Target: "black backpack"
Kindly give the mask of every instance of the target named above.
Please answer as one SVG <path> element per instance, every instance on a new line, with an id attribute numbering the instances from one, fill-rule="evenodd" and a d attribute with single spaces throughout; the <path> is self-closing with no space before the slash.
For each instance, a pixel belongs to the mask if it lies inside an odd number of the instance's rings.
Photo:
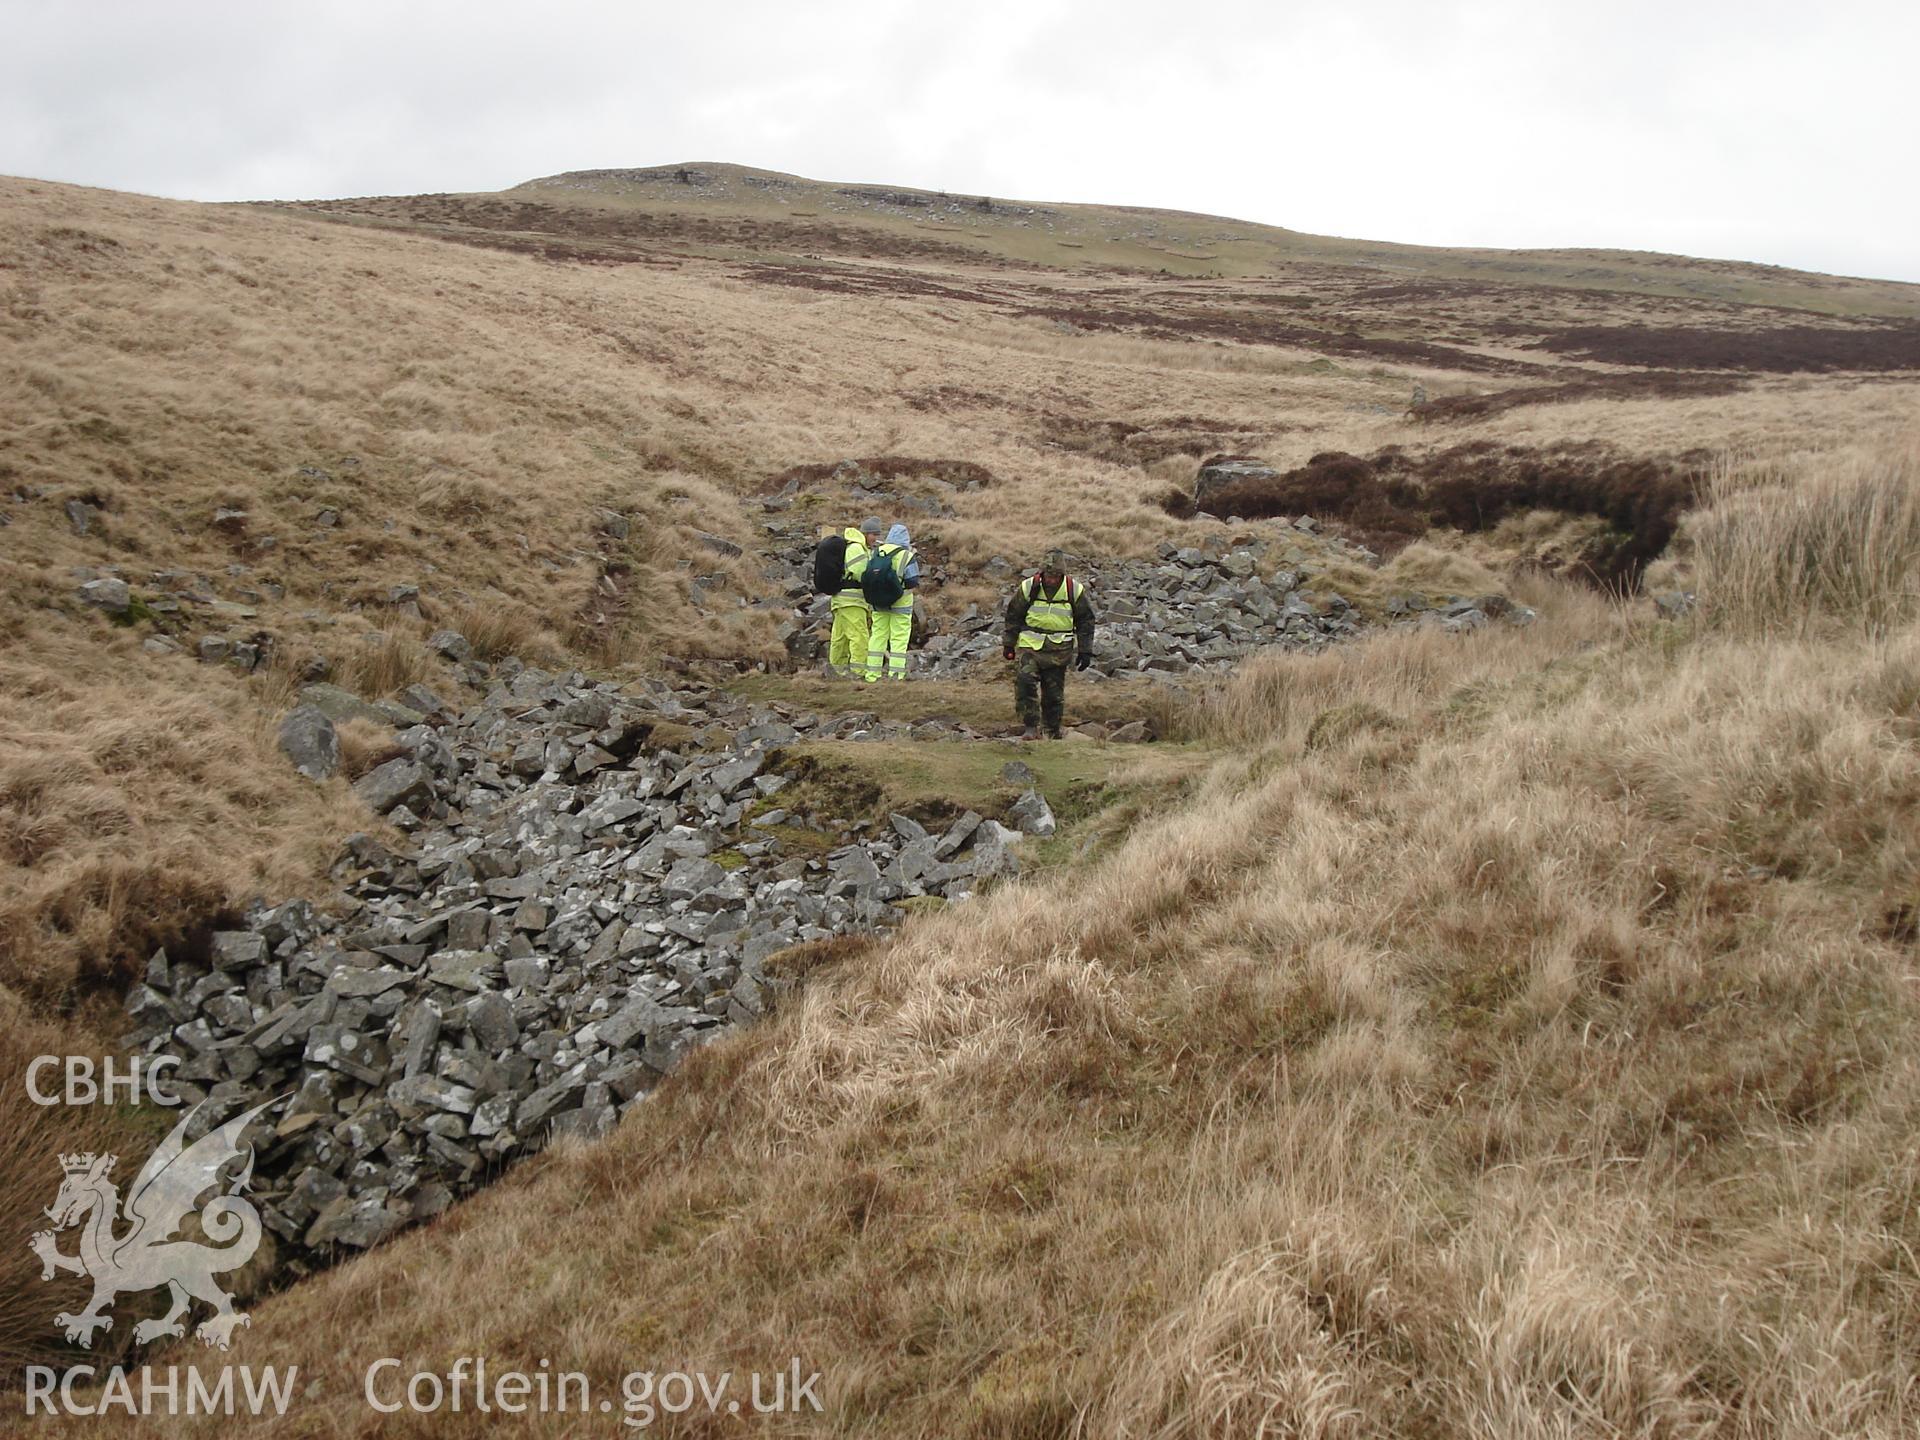
<path id="1" fill-rule="evenodd" d="M 813 593 L 830 595 L 840 591 L 846 582 L 846 553 L 848 542 L 844 535 L 831 535 L 820 540 L 815 548 L 813 566 Z"/>
<path id="2" fill-rule="evenodd" d="M 890 610 L 905 593 L 905 585 L 900 573 L 899 557 L 902 553 L 898 547 L 883 547 L 872 555 L 864 569 L 861 581 L 862 594 L 871 608 L 878 610 Z"/>

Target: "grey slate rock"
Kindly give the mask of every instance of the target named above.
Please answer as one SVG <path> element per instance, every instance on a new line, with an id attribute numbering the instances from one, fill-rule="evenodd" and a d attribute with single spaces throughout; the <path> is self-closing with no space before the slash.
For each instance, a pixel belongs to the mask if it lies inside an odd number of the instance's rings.
<path id="1" fill-rule="evenodd" d="M 426 642 L 429 648 L 449 659 L 459 662 L 468 659 L 472 653 L 472 646 L 465 636 L 458 631 L 444 629 L 431 634 Z"/>
<path id="2" fill-rule="evenodd" d="M 968 811 L 953 823 L 937 843 L 935 851 L 937 857 L 944 859 L 956 853 L 971 840 L 983 820 L 976 812 Z"/>
<path id="3" fill-rule="evenodd" d="M 315 708 L 336 724 L 351 719 L 359 719 L 382 725 L 389 723 L 384 712 L 375 705 L 340 687 L 322 682 L 304 685 L 298 694 L 300 702 Z"/>
<path id="4" fill-rule="evenodd" d="M 264 963 L 267 953 L 266 942 L 262 936 L 248 931 L 214 932 L 211 938 L 211 960 L 216 969 L 224 971 L 242 970 Z"/>
<path id="5" fill-rule="evenodd" d="M 132 599 L 130 589 L 125 581 L 110 577 L 89 581 L 80 586 L 79 593 L 84 602 L 108 612 L 118 614 L 126 612 L 131 607 Z"/>
<path id="6" fill-rule="evenodd" d="M 676 861 L 668 873 L 663 888 L 663 894 L 669 899 L 689 899 L 726 879 L 727 873 L 721 866 L 703 858 L 689 856 Z"/>
<path id="7" fill-rule="evenodd" d="M 397 1108 L 419 1112 L 438 1111 L 464 1114 L 471 1113 L 478 1101 L 476 1091 L 429 1074 L 419 1074 L 402 1078 L 388 1086 L 387 1097 Z"/>
<path id="8" fill-rule="evenodd" d="M 340 761 L 340 745 L 333 723 L 323 711 L 309 704 L 295 706 L 282 723 L 278 735 L 279 745 L 299 773 L 312 780 L 326 780 L 336 774 Z"/>
<path id="9" fill-rule="evenodd" d="M 325 987 L 340 997 L 366 999 L 378 996 L 411 980 L 411 971 L 389 966 L 365 969 L 343 965 L 328 977 Z"/>
<path id="10" fill-rule="evenodd" d="M 511 1048 L 519 1042 L 520 1031 L 511 1006 L 499 992 L 485 992 L 468 1001 L 464 1008 L 468 1029 L 483 1050 L 494 1053 Z"/>
<path id="11" fill-rule="evenodd" d="M 801 808 L 787 817 L 810 830 L 850 828 L 840 849 L 818 858 L 748 826 L 747 807 L 786 788 L 772 752 L 800 736 L 905 737 L 911 727 L 863 713 L 825 722 L 693 687 L 636 679 L 624 688 L 507 661 L 463 668 L 460 707 L 412 694 L 436 719 L 384 701 L 375 714 L 413 718 L 394 738 L 407 754 L 388 773 L 414 793 L 385 812 L 411 829 L 394 851 L 363 835 L 349 838 L 335 874 L 344 889 L 324 907 L 298 902 L 248 912 L 247 926 L 212 945 L 217 969 L 155 955 L 128 1005 L 142 1045 L 183 1058 L 178 1083 L 216 1119 L 254 1100 L 290 1094 L 255 1168 L 266 1222 L 298 1264 L 306 1235 L 327 1251 L 436 1212 L 551 1136 L 599 1136 L 694 1047 L 773 1009 L 784 988 L 759 967 L 782 948 L 859 927 L 898 924 L 907 895 L 960 896 L 1017 868 L 1004 832 L 970 812 L 933 835 L 907 816 L 853 824 Z M 668 752 L 649 728 L 669 719 L 689 725 L 697 738 Z M 992 616 L 948 630 L 994 647 Z M 328 1179 L 301 1199 L 289 1180 L 308 1171 Z"/>
<path id="12" fill-rule="evenodd" d="M 1009 809 L 1008 815 L 1022 833 L 1038 836 L 1052 835 L 1057 827 L 1055 817 L 1047 802 L 1037 789 L 1028 789 Z"/>
<path id="13" fill-rule="evenodd" d="M 1018 873 L 1019 864 L 998 826 L 987 821 L 969 853 L 971 873 L 977 881 Z"/>
<path id="14" fill-rule="evenodd" d="M 384 814 L 402 804 L 411 806 L 432 796 L 432 778 L 426 768 L 417 762 L 407 758 L 395 758 L 377 767 L 355 783 L 354 789 L 364 802 L 377 813 Z"/>

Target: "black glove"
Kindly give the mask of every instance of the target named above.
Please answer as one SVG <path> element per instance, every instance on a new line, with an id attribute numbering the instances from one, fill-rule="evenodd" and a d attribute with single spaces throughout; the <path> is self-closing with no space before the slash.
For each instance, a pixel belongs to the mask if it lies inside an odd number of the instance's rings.
<path id="1" fill-rule="evenodd" d="M 1092 657 L 1090 653 L 1082 652 L 1077 656 L 1075 669 L 1083 671 L 1089 668 L 1092 662 Z"/>

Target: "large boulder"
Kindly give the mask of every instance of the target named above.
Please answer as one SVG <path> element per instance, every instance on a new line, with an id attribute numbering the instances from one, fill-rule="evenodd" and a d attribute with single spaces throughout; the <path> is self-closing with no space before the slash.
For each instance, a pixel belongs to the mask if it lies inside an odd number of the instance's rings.
<path id="1" fill-rule="evenodd" d="M 325 780 L 336 774 L 340 761 L 340 745 L 334 725 L 325 713 L 312 705 L 300 704 L 288 715 L 281 725 L 278 737 L 280 746 L 299 773 L 313 780 Z"/>
<path id="2" fill-rule="evenodd" d="M 302 687 L 299 697 L 301 704 L 317 710 L 333 722 L 338 723 L 353 719 L 362 719 L 377 724 L 392 724 L 385 711 L 349 691 L 328 683 L 312 683 Z"/>
<path id="3" fill-rule="evenodd" d="M 427 642 L 429 647 L 446 658 L 458 662 L 470 658 L 472 654 L 472 645 L 462 633 L 450 629 L 443 629 L 432 633 Z"/>
<path id="4" fill-rule="evenodd" d="M 1018 832 L 1007 830 L 994 822 L 984 822 L 968 856 L 968 867 L 975 879 L 984 880 L 1004 875 L 1017 875 L 1020 865 L 1008 842 L 1008 836 L 1019 839 Z"/>
<path id="5" fill-rule="evenodd" d="M 405 758 L 396 758 L 377 767 L 354 784 L 355 791 L 375 813 L 385 814 L 401 804 L 411 805 L 432 795 L 432 782 L 430 772 L 418 762 Z"/>
<path id="6" fill-rule="evenodd" d="M 114 614 L 126 612 L 131 606 L 131 595 L 129 587 L 124 580 L 109 577 L 88 581 L 80 587 L 80 595 L 84 602 Z"/>

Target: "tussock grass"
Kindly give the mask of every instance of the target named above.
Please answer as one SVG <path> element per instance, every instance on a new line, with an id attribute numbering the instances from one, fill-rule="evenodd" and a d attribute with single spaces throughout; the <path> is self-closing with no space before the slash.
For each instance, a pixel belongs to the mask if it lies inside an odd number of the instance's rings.
<path id="1" fill-rule="evenodd" d="M 1202 692 L 1176 719 L 1179 734 L 1256 750 L 1282 745 L 1303 745 L 1322 718 L 1357 706 L 1392 716 L 1406 716 L 1450 701 L 1463 711 L 1497 687 L 1540 674 L 1543 663 L 1578 671 L 1581 657 L 1598 645 L 1623 639 L 1630 625 L 1626 611 L 1575 583 L 1534 577 L 1513 585 L 1514 595 L 1539 610 L 1541 617 L 1530 629 L 1495 627 L 1466 638 L 1423 627 L 1381 631 L 1340 649 L 1301 654 L 1269 653 L 1254 657 L 1227 682 Z"/>
<path id="2" fill-rule="evenodd" d="M 44 668 L 31 651 L 0 657 L 0 986 L 43 1007 L 68 1007 L 92 985 L 121 979 L 158 944 L 253 893 L 302 884 L 325 862 L 327 836 L 348 831 L 365 816 L 340 786 L 315 786 L 292 771 L 276 750 L 275 715 L 257 710 L 242 678 L 230 669 L 208 666 L 197 694 L 177 684 L 181 659 L 143 655 L 134 637 L 100 622 L 51 622 L 48 628 L 66 635 L 70 660 L 63 672 Z"/>
<path id="3" fill-rule="evenodd" d="M 1833 595 L 1786 572 L 1780 626 L 1654 627 L 1592 595 L 1529 580 L 1502 586 L 1543 612 L 1531 630 L 1406 634 L 1250 666 L 1186 717 L 1212 766 L 1095 855 L 864 941 L 794 957 L 809 984 L 772 1022 L 702 1051 L 605 1145 L 557 1148 L 435 1224 L 255 1308 L 246 1363 L 300 1365 L 308 1429 L 364 1429 L 361 1377 L 373 1357 L 586 1369 L 609 1394 L 633 1368 L 780 1369 L 794 1353 L 827 1372 L 828 1431 L 976 1436 L 1302 1434 L 1900 1435 L 1915 1428 L 1920 1090 L 1912 981 L 1920 635 L 1890 597 L 1904 531 L 1834 481 L 1828 520 L 1757 504 L 1748 532 L 1873 562 Z M 1046 548 L 1120 556 L 1202 533 L 1144 504 L 1177 475 L 1053 446 L 1043 410 L 1102 421 L 1202 414 L 1273 441 L 1277 466 L 1410 438 L 1370 407 L 1400 382 L 1249 347 L 954 323 L 943 302 L 752 287 L 726 266 L 579 268 L 341 226 L 0 181 L 0 458 L 10 519 L 0 573 L 0 999 L 28 1026 L 62 1015 L 62 1045 L 109 1032 L 90 1007 L 151 950 L 253 894 L 315 893 L 341 836 L 368 823 L 342 779 L 314 786 L 286 767 L 272 740 L 287 681 L 161 655 L 72 600 L 75 567 L 188 570 L 262 595 L 253 624 L 340 667 L 369 627 L 399 638 L 356 682 L 375 690 L 417 673 L 419 632 L 382 609 L 391 585 L 420 585 L 423 612 L 497 655 L 552 641 L 556 657 L 635 665 L 663 654 L 766 654 L 779 612 L 753 549 L 763 477 L 848 455 L 964 456 L 996 480 L 914 531 L 957 577 L 930 605 L 993 598 L 967 567 Z M 1829 378 L 1678 406 L 1653 400 L 1510 410 L 1476 433 L 1541 444 L 1601 429 L 1626 449 L 1754 448 L 1792 434 L 1806 455 L 1885 429 L 1913 390 Z M 1507 570 L 1494 532 L 1452 550 L 1409 551 L 1375 582 L 1464 589 Z M 394 1435 L 486 1434 L 490 1420 L 471 1412 L 383 1420 Z M 44 1205 L 44 1175 L 31 1165 L 0 1178 L 14 1213 Z M 945 386 L 985 400 L 917 409 L 901 397 Z M 48 1143 L 10 1084 L 8 1133 Z M 142 1422 L 159 1433 L 228 1433 L 228 1420 Z M 377 735 L 347 734 L 349 772 L 379 753 Z M 98 523 L 75 536 L 61 505 L 86 495 Z M 527 1434 L 566 1434 L 576 1417 L 527 1418 Z M 750 546 L 737 560 L 702 546 L 699 530 Z M 1530 544 L 1575 540 L 1519 515 Z M 1822 484 L 1797 460 L 1775 489 Z"/>
<path id="4" fill-rule="evenodd" d="M 1318 593 L 1334 592 L 1343 596 L 1369 620 L 1386 620 L 1386 601 L 1395 596 L 1414 594 L 1435 602 L 1455 596 L 1473 597 L 1492 593 L 1512 594 L 1533 584 L 1528 561 L 1544 550 L 1521 541 L 1511 546 L 1438 531 L 1433 537 L 1412 542 L 1378 566 L 1365 565 L 1336 554 L 1311 569 L 1305 588 Z"/>
<path id="5" fill-rule="evenodd" d="M 349 781 L 357 780 L 379 765 L 404 753 L 402 748 L 394 743 L 392 729 L 363 719 L 349 719 L 336 725 L 336 732 L 340 747 L 340 773 Z"/>
<path id="6" fill-rule="evenodd" d="M 469 602 L 452 611 L 446 618 L 444 627 L 456 631 L 469 641 L 475 658 L 490 663 L 515 655 L 530 663 L 548 661 L 558 650 L 549 632 L 528 612 L 502 596 L 486 600 Z"/>
<path id="7" fill-rule="evenodd" d="M 1920 607 L 1920 436 L 1898 448 L 1841 454 L 1810 469 L 1781 462 L 1721 466 L 1708 485 L 1703 508 L 1689 526 L 1697 583 L 1705 598 L 1701 616 L 1706 623 L 1754 633 L 1806 633 L 1809 627 L 1838 624 L 1884 637 Z"/>
<path id="8" fill-rule="evenodd" d="M 315 1366 L 325 1412 L 345 1424 L 361 1367 L 397 1347 L 432 1368 L 473 1352 L 529 1364 L 557 1349 L 603 1382 L 638 1362 L 769 1368 L 796 1348 L 828 1374 L 826 1432 L 1017 1436 L 1390 1435 L 1900 1435 L 1920 1418 L 1912 1319 L 1920 1299 L 1913 1135 L 1920 1108 L 1909 910 L 1920 851 L 1920 764 L 1909 741 L 1920 632 L 1803 640 L 1712 631 L 1681 637 L 1570 587 L 1541 594 L 1538 626 L 1454 636 L 1415 631 L 1247 669 L 1197 723 L 1223 750 L 1185 800 L 1146 817 L 1102 861 L 1050 873 L 910 923 L 888 942 L 813 967 L 805 990 L 770 1023 L 701 1052 L 604 1146 L 556 1151 L 447 1219 L 261 1307 L 253 1357 Z M 477 1422 L 441 1416 L 437 1433 L 480 1434 Z"/>
<path id="9" fill-rule="evenodd" d="M 434 670 L 428 652 L 416 636 L 397 630 L 368 633 L 360 637 L 361 643 L 349 651 L 337 677 L 339 683 L 366 696 L 381 697 L 428 678 Z"/>

